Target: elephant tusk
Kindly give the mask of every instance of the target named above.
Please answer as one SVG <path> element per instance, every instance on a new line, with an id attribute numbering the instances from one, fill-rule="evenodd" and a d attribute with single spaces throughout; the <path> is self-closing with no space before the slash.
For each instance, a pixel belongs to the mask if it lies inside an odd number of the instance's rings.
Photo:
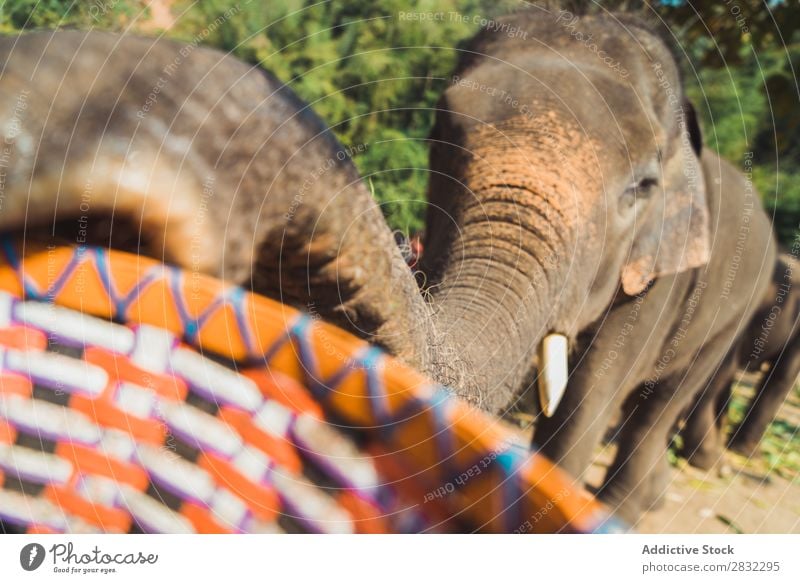
<path id="1" fill-rule="evenodd" d="M 550 334 L 543 339 L 539 347 L 539 366 L 538 389 L 541 408 L 546 417 L 551 417 L 555 412 L 563 396 L 567 385 L 568 375 L 567 357 L 568 353 L 568 342 L 566 336 L 559 334 Z"/>

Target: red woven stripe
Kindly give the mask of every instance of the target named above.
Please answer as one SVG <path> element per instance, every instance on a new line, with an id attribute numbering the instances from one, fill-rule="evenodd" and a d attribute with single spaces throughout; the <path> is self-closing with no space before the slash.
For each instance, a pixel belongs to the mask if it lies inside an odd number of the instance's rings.
<path id="1" fill-rule="evenodd" d="M 251 369 L 242 371 L 243 375 L 255 381 L 264 396 L 277 402 L 297 413 L 306 413 L 321 419 L 325 417 L 320 405 L 314 400 L 303 386 L 294 379 L 279 372 L 266 369 Z"/>
<path id="2" fill-rule="evenodd" d="M 208 509 L 192 502 L 185 502 L 181 507 L 180 512 L 185 518 L 189 520 L 195 529 L 199 534 L 229 534 L 235 532 L 220 524 L 212 515 Z"/>
<path id="3" fill-rule="evenodd" d="M 46 488 L 45 497 L 64 510 L 81 518 L 107 532 L 127 532 L 130 528 L 132 521 L 128 513 L 121 509 L 111 508 L 97 504 L 85 499 L 70 489 L 51 485 Z"/>
<path id="4" fill-rule="evenodd" d="M 88 362 L 104 369 L 115 382 L 129 382 L 153 390 L 160 396 L 171 401 L 184 401 L 189 390 L 184 381 L 180 378 L 159 374 L 141 369 L 130 361 L 127 357 L 96 347 L 87 347 L 84 353 L 84 359 Z"/>
<path id="5" fill-rule="evenodd" d="M 47 337 L 42 331 L 25 326 L 15 325 L 8 328 L 0 329 L 0 345 L 10 348 L 21 350 L 35 350 L 40 351 L 45 349 L 47 345 Z"/>
<path id="6" fill-rule="evenodd" d="M 8 423 L 4 420 L 0 419 L 0 443 L 11 444 L 15 442 L 17 433 L 15 428 Z"/>
<path id="7" fill-rule="evenodd" d="M 28 378 L 20 375 L 8 372 L 0 372 L 0 395 L 6 395 L 13 394 L 28 398 L 32 395 L 32 383 Z"/>
<path id="8" fill-rule="evenodd" d="M 242 474 L 228 462 L 213 454 L 206 453 L 201 455 L 197 462 L 199 466 L 209 472 L 218 484 L 227 488 L 241 498 L 255 516 L 264 520 L 270 520 L 275 519 L 280 510 L 280 501 L 274 489 L 264 484 L 257 484 Z"/>
<path id="9" fill-rule="evenodd" d="M 167 431 L 165 426 L 156 419 L 142 419 L 124 412 L 103 398 L 94 400 L 78 395 L 72 395 L 69 405 L 74 409 L 83 413 L 100 426 L 118 429 L 130 434 L 137 440 L 162 446 L 166 438 Z"/>
<path id="10" fill-rule="evenodd" d="M 249 414 L 229 407 L 222 407 L 218 413 L 218 417 L 224 422 L 235 428 L 246 442 L 265 453 L 277 463 L 294 473 L 299 473 L 302 469 L 302 462 L 294 447 L 287 439 L 271 435 L 263 431 L 254 425 Z"/>
<path id="11" fill-rule="evenodd" d="M 149 480 L 146 471 L 138 466 L 115 459 L 93 449 L 77 444 L 62 442 L 57 444 L 55 452 L 58 456 L 70 460 L 80 473 L 100 475 L 128 485 L 140 491 L 144 491 L 147 487 Z"/>

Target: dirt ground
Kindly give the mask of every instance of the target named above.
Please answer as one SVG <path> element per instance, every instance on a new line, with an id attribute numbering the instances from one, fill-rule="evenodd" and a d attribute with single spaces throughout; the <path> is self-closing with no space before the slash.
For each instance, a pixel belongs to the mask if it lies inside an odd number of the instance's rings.
<path id="1" fill-rule="evenodd" d="M 756 472 L 744 467 L 729 455 L 729 459 L 734 470 L 730 477 L 721 478 L 716 471 L 703 472 L 684 464 L 680 469 L 674 468 L 664 506 L 658 511 L 648 513 L 634 528 L 640 533 L 800 533 L 800 484 L 797 479 L 790 480 L 766 471 Z"/>
<path id="2" fill-rule="evenodd" d="M 707 472 L 691 467 L 682 459 L 672 458 L 669 484 L 662 508 L 647 513 L 633 528 L 639 533 L 800 533 L 800 391 L 797 386 L 784 405 L 762 441 L 758 456 L 747 458 L 726 451 L 723 460 L 718 467 Z M 751 377 L 740 381 L 735 387 L 730 416 L 734 422 L 740 419 L 753 393 Z M 611 444 L 598 451 L 597 459 L 588 473 L 589 487 L 599 487 L 616 446 Z"/>
<path id="3" fill-rule="evenodd" d="M 706 472 L 693 468 L 680 459 L 671 470 L 671 478 L 664 506 L 658 510 L 647 514 L 635 527 L 639 532 L 648 533 L 800 533 L 800 403 L 797 386 L 785 403 L 762 441 L 759 454 L 748 459 L 727 451 L 720 468 Z M 734 420 L 743 413 L 745 405 L 752 395 L 752 377 L 737 383 L 731 416 Z M 602 472 L 598 471 L 593 483 L 597 483 L 602 476 Z M 601 470 L 602 461 L 594 469 Z"/>

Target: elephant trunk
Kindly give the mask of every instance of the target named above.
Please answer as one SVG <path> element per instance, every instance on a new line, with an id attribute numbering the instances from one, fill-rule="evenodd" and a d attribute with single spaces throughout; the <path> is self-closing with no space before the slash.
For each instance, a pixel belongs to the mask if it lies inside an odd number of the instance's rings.
<path id="1" fill-rule="evenodd" d="M 566 344 L 563 338 L 551 338 L 551 334 L 567 335 L 573 332 L 575 315 L 592 284 L 588 240 L 592 235 L 590 226 L 597 223 L 596 195 L 601 192 L 586 169 L 591 166 L 591 144 L 557 124 L 532 125 L 525 120 L 514 120 L 503 125 L 469 130 L 461 146 L 437 139 L 431 154 L 432 177 L 429 192 L 429 209 L 423 269 L 428 275 L 434 326 L 457 366 L 455 379 L 442 379 L 459 388 L 465 397 L 492 411 L 506 405 L 530 382 L 539 357 L 560 359 L 563 365 L 545 368 L 540 393 L 543 410 L 552 412 L 566 383 Z"/>
<path id="2" fill-rule="evenodd" d="M 536 363 L 541 341 L 550 333 L 566 333 L 559 327 L 557 318 L 568 267 L 570 246 L 567 239 L 553 229 L 548 217 L 553 211 L 546 201 L 530 190 L 506 185 L 493 185 L 476 192 L 476 204 L 465 212 L 462 227 L 445 252 L 448 262 L 440 278 L 430 289 L 434 327 L 442 341 L 433 365 L 445 376 L 439 380 L 459 389 L 461 395 L 487 409 L 496 410 L 508 404 L 528 379 Z"/>

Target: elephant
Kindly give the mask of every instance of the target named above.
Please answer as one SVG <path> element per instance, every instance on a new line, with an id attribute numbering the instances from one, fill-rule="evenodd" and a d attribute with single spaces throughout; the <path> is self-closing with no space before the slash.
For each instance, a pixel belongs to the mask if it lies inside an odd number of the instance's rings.
<path id="1" fill-rule="evenodd" d="M 378 208 L 356 170 L 349 152 L 306 103 L 271 73 L 222 52 L 193 44 L 97 31 L 62 30 L 0 37 L 0 122 L 5 130 L 0 230 L 24 236 L 27 241 L 48 244 L 55 241 L 106 246 L 146 254 L 194 273 L 208 273 L 303 309 L 373 339 L 409 362 L 421 359 L 408 351 L 424 307 L 414 280 L 404 276 L 407 269 Z M 398 302 L 377 311 L 388 289 L 396 290 Z M 370 248 L 354 242 L 371 241 Z"/>
<path id="2" fill-rule="evenodd" d="M 663 490 L 668 438 L 674 420 L 722 361 L 733 338 L 755 310 L 769 280 L 775 249 L 769 222 L 748 179 L 732 165 L 703 146 L 700 125 L 683 92 L 677 64 L 668 47 L 644 22 L 630 15 L 584 14 L 532 10 L 499 19 L 466 45 L 452 83 L 440 101 L 431 138 L 429 205 L 422 267 L 432 285 L 432 303 L 441 323 L 470 332 L 457 346 L 485 387 L 492 380 L 501 395 L 486 404 L 499 407 L 530 379 L 532 367 L 542 368 L 542 415 L 533 437 L 543 452 L 580 480 L 614 412 L 625 404 L 618 450 L 598 496 L 630 521 L 655 504 Z M 559 352 L 539 343 L 554 336 L 567 337 L 574 366 L 567 383 L 547 357 Z M 513 24 L 526 33 L 512 37 L 501 33 Z"/>
<path id="3" fill-rule="evenodd" d="M 688 414 L 682 431 L 683 453 L 691 464 L 709 470 L 721 456 L 724 426 L 735 374 L 740 370 L 759 372 L 767 365 L 768 369 L 762 372 L 755 388 L 755 394 L 740 424 L 732 428 L 727 446 L 730 450 L 748 457 L 756 453 L 763 434 L 794 386 L 800 373 L 800 331 L 797 326 L 800 319 L 800 266 L 794 254 L 781 253 L 776 261 L 771 282 L 758 310 L 717 372 Z"/>
<path id="4" fill-rule="evenodd" d="M 529 9 L 492 21 L 468 43 L 437 107 L 430 139 L 430 176 L 420 288 L 397 248 L 389 228 L 344 148 L 308 107 L 272 75 L 219 52 L 191 45 L 98 32 L 40 32 L 0 40 L 4 63 L 0 109 L 4 129 L 12 127 L 0 230 L 24 233 L 30 241 L 61 239 L 137 249 L 193 271 L 210 273 L 311 312 L 377 344 L 477 406 L 500 414 L 536 381 L 547 417 L 536 430 L 542 450 L 580 478 L 602 420 L 640 385 L 647 388 L 622 432 L 620 451 L 600 495 L 624 517 L 634 518 L 647 507 L 654 460 L 663 459 L 668 424 L 725 354 L 724 343 L 751 314 L 770 277 L 760 266 L 773 261 L 773 241 L 763 213 L 739 172 L 702 146 L 701 131 L 683 92 L 678 67 L 667 45 L 635 15 L 598 13 L 575 16 L 564 11 Z M 624 356 L 609 366 L 603 384 L 591 391 L 590 372 L 603 362 L 598 346 L 620 334 L 626 314 L 641 303 L 636 331 Z M 683 334 L 669 362 L 658 365 L 677 331 Z M 565 388 L 568 345 L 577 363 Z M 748 205 L 746 237 L 737 238 Z"/>

